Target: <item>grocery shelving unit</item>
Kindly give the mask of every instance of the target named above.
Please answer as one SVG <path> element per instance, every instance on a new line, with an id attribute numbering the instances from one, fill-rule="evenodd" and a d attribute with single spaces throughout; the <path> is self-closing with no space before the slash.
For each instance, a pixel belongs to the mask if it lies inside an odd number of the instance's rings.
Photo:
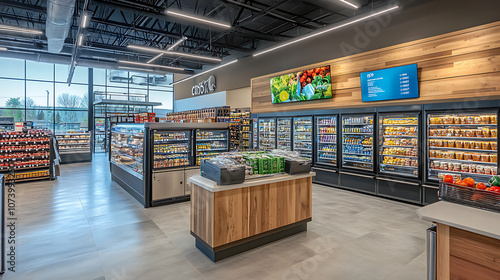
<path id="1" fill-rule="evenodd" d="M 259 150 L 263 150 L 263 151 L 276 149 L 276 119 L 274 118 L 259 118 L 258 122 L 259 122 L 258 138 L 259 146 Z"/>
<path id="2" fill-rule="evenodd" d="M 309 159 L 312 159 L 313 147 L 313 130 L 312 117 L 293 117 L 293 151 L 297 152 L 302 156 Z"/>
<path id="3" fill-rule="evenodd" d="M 361 114 L 357 115 L 342 115 L 342 167 L 344 168 L 374 172 L 374 145 L 373 141 L 374 137 L 374 118 L 372 114 Z"/>
<path id="4" fill-rule="evenodd" d="M 6 182 L 13 182 L 15 183 L 47 179 L 54 179 L 54 149 L 51 131 L 33 130 L 26 132 L 0 132 L 0 171 L 5 177 Z"/>
<path id="5" fill-rule="evenodd" d="M 55 135 L 58 144 L 61 163 L 68 163 L 87 162 L 92 160 L 91 139 L 91 132 L 67 132 L 65 133 L 59 133 Z"/>
<path id="6" fill-rule="evenodd" d="M 317 146 L 316 149 L 316 161 L 315 161 L 317 165 L 323 165 L 333 167 L 337 167 L 337 158 L 338 154 L 337 145 L 337 116 L 317 116 L 316 119 L 316 137 L 315 141 Z"/>
<path id="7" fill-rule="evenodd" d="M 285 117 L 281 118 L 277 118 L 277 148 L 282 150 L 286 150 L 290 151 L 292 148 L 292 136 L 291 138 L 292 132 L 291 133 L 292 127 L 292 118 L 290 117 Z"/>

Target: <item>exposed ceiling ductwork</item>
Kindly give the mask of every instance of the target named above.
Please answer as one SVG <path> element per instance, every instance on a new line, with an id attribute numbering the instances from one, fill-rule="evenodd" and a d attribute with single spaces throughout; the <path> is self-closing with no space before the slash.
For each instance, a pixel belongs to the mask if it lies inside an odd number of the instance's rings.
<path id="1" fill-rule="evenodd" d="M 72 23 L 75 5 L 76 0 L 49 0 L 47 6 L 46 31 L 46 35 L 48 42 L 48 51 L 54 53 L 59 53 L 63 47 Z"/>

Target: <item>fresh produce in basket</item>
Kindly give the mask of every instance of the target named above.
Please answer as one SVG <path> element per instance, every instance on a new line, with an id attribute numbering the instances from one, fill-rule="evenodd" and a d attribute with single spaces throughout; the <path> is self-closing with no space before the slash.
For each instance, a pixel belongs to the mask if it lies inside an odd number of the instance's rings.
<path id="1" fill-rule="evenodd" d="M 476 185 L 476 189 L 485 190 L 487 187 L 485 184 L 480 182 L 481 183 L 477 183 Z"/>
<path id="2" fill-rule="evenodd" d="M 463 181 L 459 179 L 454 182 L 455 185 L 464 186 L 468 186 L 467 183 L 466 183 Z"/>
<path id="3" fill-rule="evenodd" d="M 489 181 L 490 186 L 500 186 L 500 177 L 498 176 L 493 176 Z"/>
<path id="4" fill-rule="evenodd" d="M 453 176 L 451 175 L 445 175 L 443 179 L 443 182 L 447 183 L 451 183 L 449 184 L 453 183 Z"/>
<path id="5" fill-rule="evenodd" d="M 473 188 L 475 186 L 475 182 L 474 179 L 473 179 L 469 177 L 464 179 L 463 178 L 463 182 L 467 184 L 467 186 Z"/>

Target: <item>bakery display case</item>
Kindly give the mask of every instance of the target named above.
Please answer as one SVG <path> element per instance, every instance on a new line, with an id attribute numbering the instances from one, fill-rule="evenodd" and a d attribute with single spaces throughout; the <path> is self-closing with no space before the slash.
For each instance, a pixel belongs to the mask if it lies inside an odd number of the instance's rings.
<path id="1" fill-rule="evenodd" d="M 229 128 L 228 123 L 145 123 L 141 124 L 127 123 L 112 124 L 111 143 L 111 171 L 113 180 L 128 192 L 146 207 L 157 206 L 175 202 L 186 201 L 189 197 L 192 188 L 187 179 L 193 175 L 200 174 L 200 169 L 197 165 L 201 160 L 211 158 L 223 152 L 229 151 Z"/>
<path id="2" fill-rule="evenodd" d="M 337 116 L 317 116 L 316 119 L 316 147 L 317 151 L 316 156 L 316 165 L 322 165 L 337 166 Z"/>
<path id="3" fill-rule="evenodd" d="M 374 145 L 373 141 L 374 137 L 374 116 L 371 114 L 360 114 L 358 115 L 348 115 L 342 116 L 342 167 L 352 169 L 363 170 L 373 172 L 374 170 Z"/>
<path id="4" fill-rule="evenodd" d="M 293 120 L 293 150 L 297 152 L 302 156 L 306 158 L 312 159 L 312 150 L 313 132 L 312 117 L 295 117 Z"/>
<path id="5" fill-rule="evenodd" d="M 265 151 L 270 150 L 272 150 L 276 148 L 276 119 L 272 118 L 259 118 L 259 128 L 258 132 L 259 150 Z"/>
<path id="6" fill-rule="evenodd" d="M 379 114 L 379 172 L 388 175 L 403 176 L 419 178 L 419 113 L 406 113 L 404 114 L 396 113 Z"/>
<path id="7" fill-rule="evenodd" d="M 210 159 L 218 155 L 223 152 L 228 152 L 229 148 L 228 130 L 210 130 L 198 129 L 196 132 L 195 143 L 196 141 L 196 165 L 200 165 L 202 160 Z"/>
<path id="8" fill-rule="evenodd" d="M 427 166 L 428 168 L 427 179 L 436 181 L 449 174 L 462 179 L 470 177 L 479 182 L 486 182 L 492 175 L 497 175 L 498 158 L 498 154 L 497 150 L 498 140 L 497 136 L 498 128 L 497 118 L 498 114 L 498 110 L 479 110 L 475 112 L 453 113 L 427 113 L 427 155 L 428 159 Z"/>
<path id="9" fill-rule="evenodd" d="M 71 132 L 59 133 L 55 135 L 58 144 L 60 157 L 61 157 L 61 163 L 71 163 L 92 161 L 91 141 L 91 133 L 83 131 L 81 132 L 69 131 Z"/>
<path id="10" fill-rule="evenodd" d="M 7 182 L 16 182 L 14 183 L 29 181 L 47 179 L 55 179 L 53 169 L 54 165 L 53 161 L 54 155 L 54 151 L 51 132 L 46 130 L 37 130 L 33 129 L 26 132 L 16 132 L 12 131 L 4 132 L 0 132 L 0 172 L 4 175 Z"/>
<path id="11" fill-rule="evenodd" d="M 292 119 L 290 118 L 277 118 L 277 148 L 282 150 L 286 150 L 290 151 L 291 149 L 291 139 Z"/>

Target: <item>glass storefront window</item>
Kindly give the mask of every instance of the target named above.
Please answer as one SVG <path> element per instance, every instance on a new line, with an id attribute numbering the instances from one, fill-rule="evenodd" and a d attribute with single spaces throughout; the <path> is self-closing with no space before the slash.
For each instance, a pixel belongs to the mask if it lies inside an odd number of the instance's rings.
<path id="1" fill-rule="evenodd" d="M 30 61 L 26 61 L 26 79 L 36 80 L 47 81 L 53 81 L 54 79 L 54 64 L 45 63 Z"/>
<path id="2" fill-rule="evenodd" d="M 24 121 L 24 109 L 0 109 L 0 117 L 12 117 L 14 118 L 14 122 Z"/>
<path id="3" fill-rule="evenodd" d="M 86 85 L 73 84 L 70 86 L 64 83 L 56 83 L 56 108 L 67 109 L 88 109 L 88 97 L 89 99 L 88 90 L 88 86 Z"/>
<path id="4" fill-rule="evenodd" d="M 5 108 L 24 108 L 24 81 L 22 80 L 0 79 L 0 86 L 2 90 L 0 92 L 0 108 L 4 107 Z"/>
<path id="5" fill-rule="evenodd" d="M 26 81 L 26 96 L 28 103 L 32 103 L 32 106 L 26 106 L 29 108 L 34 108 L 45 109 L 52 108 L 54 104 L 54 86 L 53 82 L 44 82 Z"/>
<path id="6" fill-rule="evenodd" d="M 14 59 L 6 58 L 0 58 L 0 65 L 2 65 L 2 67 L 0 67 L 0 77 L 10 78 L 25 79 L 24 66 L 25 61 L 23 60 Z"/>

